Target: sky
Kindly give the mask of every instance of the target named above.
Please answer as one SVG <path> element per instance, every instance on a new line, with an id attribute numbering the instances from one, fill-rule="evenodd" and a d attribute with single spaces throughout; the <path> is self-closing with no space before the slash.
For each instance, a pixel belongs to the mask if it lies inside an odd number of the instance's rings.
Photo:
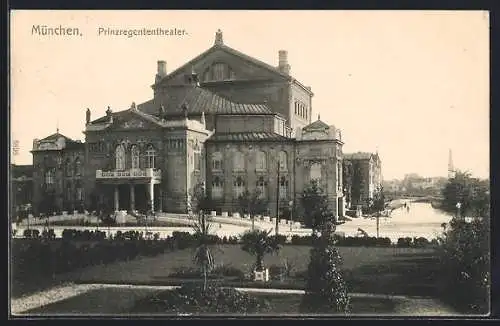
<path id="1" fill-rule="evenodd" d="M 66 136 L 84 141 L 85 110 L 90 107 L 93 119 L 103 115 L 108 105 L 115 111 L 129 108 L 132 102 L 141 103 L 153 97 L 152 89 L 158 60 L 166 60 L 169 73 L 212 46 L 217 29 L 223 30 L 224 44 L 277 67 L 279 50 L 287 50 L 292 75 L 314 92 L 312 107 L 314 120 L 319 113 L 322 120 L 341 129 L 345 152 L 367 151 L 378 152 L 381 158 L 384 179 L 402 178 L 406 173 L 416 173 L 428 177 L 447 175 L 449 149 L 451 149 L 455 168 L 470 171 L 476 177 L 489 178 L 489 14 L 483 11 L 58 11 L 11 11 L 10 66 L 10 118 L 11 138 L 19 142 L 20 151 L 13 159 L 15 164 L 32 164 L 31 150 L 33 139 L 40 139 L 56 132 L 57 127 Z M 186 30 L 185 36 L 99 36 L 99 28 L 155 28 Z M 77 27 L 81 33 L 76 36 L 44 36 L 31 33 L 34 25 Z"/>

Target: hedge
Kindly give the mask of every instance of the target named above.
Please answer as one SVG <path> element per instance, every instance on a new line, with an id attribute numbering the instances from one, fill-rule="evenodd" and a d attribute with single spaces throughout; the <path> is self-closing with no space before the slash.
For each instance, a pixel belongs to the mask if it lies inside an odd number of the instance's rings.
<path id="1" fill-rule="evenodd" d="M 389 247 L 393 246 L 402 247 L 411 247 L 422 248 L 437 245 L 437 239 L 429 240 L 423 237 L 405 237 L 399 238 L 396 243 L 392 243 L 389 237 L 347 237 L 337 236 L 335 245 L 343 247 L 354 247 L 358 246 L 369 247 Z M 63 240 L 72 241 L 102 241 L 106 240 L 106 232 L 96 230 L 96 231 L 69 229 L 65 229 L 62 233 Z M 113 239 L 123 241 L 135 241 L 147 239 L 152 239 L 159 240 L 159 233 L 146 232 L 130 230 L 125 232 L 117 231 Z M 183 249 L 192 247 L 195 242 L 194 235 L 188 232 L 173 231 L 171 238 L 175 249 Z M 288 241 L 286 235 L 278 235 L 277 240 L 280 245 L 305 245 L 309 246 L 313 245 L 318 238 L 314 235 L 308 235 L 304 236 L 294 235 Z M 239 240 L 237 236 L 221 237 L 211 234 L 209 242 L 211 245 L 238 244 Z M 35 229 L 24 231 L 24 238 L 36 239 L 40 237 L 39 231 Z M 40 236 L 43 238 L 56 238 L 52 230 L 47 230 Z"/>

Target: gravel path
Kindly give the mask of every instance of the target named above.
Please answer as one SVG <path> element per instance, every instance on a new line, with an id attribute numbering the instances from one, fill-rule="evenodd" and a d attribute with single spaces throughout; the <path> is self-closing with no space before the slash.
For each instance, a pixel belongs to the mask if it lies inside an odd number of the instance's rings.
<path id="1" fill-rule="evenodd" d="M 71 284 L 60 286 L 25 297 L 17 299 L 11 300 L 11 311 L 13 315 L 22 315 L 38 308 L 52 304 L 96 290 L 101 289 L 119 289 L 146 290 L 153 291 L 174 289 L 177 286 L 159 286 L 137 285 L 99 284 Z M 366 298 L 392 299 L 398 302 L 398 309 L 397 315 L 414 316 L 450 316 L 457 315 L 451 309 L 443 305 L 437 300 L 429 298 L 420 298 L 401 296 L 381 295 L 365 293 L 351 293 L 350 297 Z M 268 289 L 246 288 L 237 288 L 237 290 L 248 292 L 270 293 L 283 294 L 303 294 L 304 290 Z M 112 311 L 120 311 L 120 306 L 128 305 L 130 300 L 117 303 L 116 307 L 113 307 Z M 99 307 L 93 307 L 96 312 L 99 313 Z M 81 314 L 90 313 L 80 310 Z M 76 306 L 74 313 L 78 311 Z"/>
<path id="2" fill-rule="evenodd" d="M 15 299 L 11 299 L 11 313 L 14 315 L 36 308 L 60 301 L 85 293 L 91 290 L 102 288 L 104 285 L 96 284 L 91 284 L 77 285 L 70 284 L 59 286 L 27 296 Z"/>

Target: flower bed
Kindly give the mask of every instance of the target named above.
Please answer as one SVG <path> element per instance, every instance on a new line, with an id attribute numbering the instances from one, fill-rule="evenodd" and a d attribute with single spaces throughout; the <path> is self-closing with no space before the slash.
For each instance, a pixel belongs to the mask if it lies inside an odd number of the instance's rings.
<path id="1" fill-rule="evenodd" d="M 238 291 L 232 288 L 225 288 L 209 285 L 203 290 L 203 285 L 197 284 L 187 284 L 177 289 L 162 292 L 145 299 L 138 301 L 132 312 L 145 313 L 143 312 L 154 313 L 196 314 L 217 313 L 238 313 L 242 314 L 253 313 L 264 313 L 270 311 L 269 301 L 264 298 L 251 295 L 247 293 Z"/>

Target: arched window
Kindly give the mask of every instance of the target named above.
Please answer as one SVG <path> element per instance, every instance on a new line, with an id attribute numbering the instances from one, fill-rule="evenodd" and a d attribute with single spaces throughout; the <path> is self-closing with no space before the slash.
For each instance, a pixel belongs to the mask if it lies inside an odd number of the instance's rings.
<path id="1" fill-rule="evenodd" d="M 236 151 L 233 156 L 233 171 L 243 171 L 245 166 L 244 159 L 244 155 L 240 151 Z"/>
<path id="2" fill-rule="evenodd" d="M 286 177 L 282 176 L 280 179 L 279 190 L 280 199 L 287 199 L 288 197 L 288 181 Z"/>
<path id="3" fill-rule="evenodd" d="M 267 166 L 266 153 L 262 151 L 257 151 L 256 154 L 256 170 L 262 171 L 267 169 Z"/>
<path id="4" fill-rule="evenodd" d="M 284 151 L 280 151 L 279 154 L 279 166 L 281 171 L 286 171 L 287 169 L 287 153 Z"/>
<path id="5" fill-rule="evenodd" d="M 115 154 L 115 165 L 116 170 L 125 170 L 125 150 L 123 146 L 124 145 L 119 145 L 116 147 Z"/>
<path id="6" fill-rule="evenodd" d="M 146 168 L 155 168 L 156 152 L 153 146 L 152 145 L 148 145 L 146 152 Z"/>
<path id="7" fill-rule="evenodd" d="M 45 184 L 48 185 L 53 185 L 55 182 L 55 169 L 53 168 L 49 168 L 45 173 Z"/>
<path id="8" fill-rule="evenodd" d="M 212 154 L 212 170 L 222 170 L 222 155 L 220 152 L 216 152 Z"/>
<path id="9" fill-rule="evenodd" d="M 131 148 L 131 168 L 134 169 L 139 169 L 140 167 L 140 154 L 139 149 L 137 145 L 133 145 Z"/>
<path id="10" fill-rule="evenodd" d="M 256 185 L 259 196 L 260 199 L 264 199 L 267 198 L 267 194 L 266 189 L 267 183 L 264 179 L 264 177 L 259 177 L 259 178 Z"/>
<path id="11" fill-rule="evenodd" d="M 219 199 L 223 197 L 223 182 L 221 178 L 217 176 L 213 179 L 212 184 L 212 192 L 211 190 L 212 198 L 215 199 Z"/>
<path id="12" fill-rule="evenodd" d="M 310 168 L 310 180 L 320 180 L 322 177 L 322 169 L 321 164 L 317 163 L 313 163 Z"/>
<path id="13" fill-rule="evenodd" d="M 81 162 L 79 158 L 76 158 L 75 161 L 75 176 L 81 176 L 82 172 Z"/>
<path id="14" fill-rule="evenodd" d="M 65 173 L 67 177 L 71 177 L 72 175 L 73 170 L 72 168 L 71 161 L 68 159 L 65 164 Z"/>
<path id="15" fill-rule="evenodd" d="M 245 183 L 242 177 L 238 176 L 235 180 L 233 186 L 234 184 L 234 194 L 236 198 L 238 198 L 242 196 L 245 190 Z"/>

